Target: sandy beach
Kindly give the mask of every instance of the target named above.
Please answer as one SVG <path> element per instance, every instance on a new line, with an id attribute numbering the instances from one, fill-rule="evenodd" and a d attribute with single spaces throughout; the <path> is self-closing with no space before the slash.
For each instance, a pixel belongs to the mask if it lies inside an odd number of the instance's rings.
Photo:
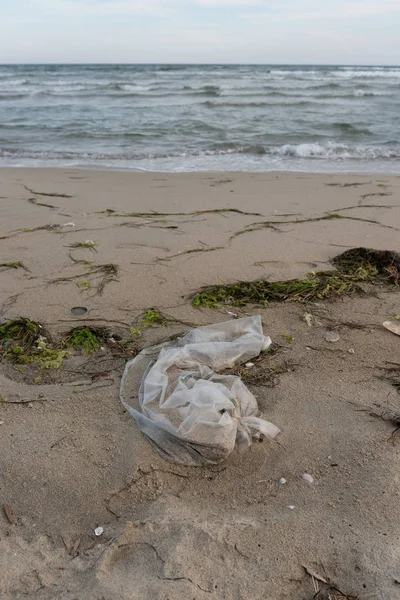
<path id="1" fill-rule="evenodd" d="M 193 308 L 190 297 L 204 286 L 265 278 L 272 281 L 306 277 L 311 271 L 332 270 L 331 258 L 350 248 L 361 246 L 385 250 L 399 250 L 400 214 L 400 177 L 377 175 L 315 175 L 296 173 L 136 173 L 94 170 L 9 168 L 0 170 L 0 324 L 22 316 L 40 322 L 55 342 L 82 324 L 107 329 L 105 346 L 89 356 L 72 350 L 59 368 L 39 372 L 2 358 L 0 372 L 0 504 L 8 506 L 0 515 L 0 599 L 125 600 L 309 600 L 324 583 L 307 573 L 304 567 L 341 590 L 335 598 L 379 600 L 397 598 L 400 588 L 400 527 L 398 518 L 400 449 L 391 423 L 376 417 L 390 407 L 400 410 L 400 397 L 385 368 L 399 362 L 400 339 L 382 327 L 382 323 L 400 312 L 399 289 L 376 286 L 374 293 L 315 302 L 282 302 L 261 306 Z M 264 367 L 276 376 L 248 384 L 258 400 L 260 413 L 283 431 L 275 441 L 253 444 L 248 454 L 233 453 L 224 464 L 205 468 L 187 468 L 164 462 L 144 438 L 119 401 L 118 388 L 125 362 L 142 348 L 201 325 L 228 320 L 236 316 L 261 314 L 265 334 L 278 346 Z M 142 318 L 150 308 L 164 316 L 161 322 L 145 328 Z M 328 330 L 340 334 L 335 344 L 325 340 Z M 303 473 L 312 474 L 313 484 L 302 480 Z M 86 309 L 82 316 L 70 311 L 78 306 Z M 105 530 L 99 538 L 93 533 L 99 525 Z"/>

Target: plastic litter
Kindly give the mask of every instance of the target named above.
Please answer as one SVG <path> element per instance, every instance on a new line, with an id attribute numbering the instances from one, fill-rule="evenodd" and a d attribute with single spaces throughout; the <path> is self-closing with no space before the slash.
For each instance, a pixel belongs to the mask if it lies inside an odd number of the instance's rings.
<path id="1" fill-rule="evenodd" d="M 283 485 L 287 483 L 287 480 L 283 477 L 282 476 L 279 480 L 279 485 Z"/>
<path id="2" fill-rule="evenodd" d="M 306 482 L 310 484 L 312 484 L 314 481 L 313 477 L 309 474 L 308 473 L 304 473 L 302 476 L 302 479 Z"/>
<path id="3" fill-rule="evenodd" d="M 94 532 L 96 536 L 96 537 L 100 537 L 104 532 L 104 531 L 103 527 L 97 527 L 94 531 Z"/>
<path id="4" fill-rule="evenodd" d="M 280 431 L 275 425 L 258 417 L 258 407 L 256 399 L 238 376 L 217 373 L 230 368 L 239 363 L 243 363 L 256 356 L 271 345 L 271 339 L 263 334 L 260 315 L 198 328 L 173 341 L 146 349 L 126 364 L 120 387 L 120 401 L 135 419 L 138 427 L 164 458 L 175 463 L 196 466 L 217 464 L 226 459 L 235 448 L 242 451 L 249 447 L 253 438 L 261 434 L 270 439 L 274 438 Z M 133 399 L 134 407 L 127 402 L 127 398 Z"/>

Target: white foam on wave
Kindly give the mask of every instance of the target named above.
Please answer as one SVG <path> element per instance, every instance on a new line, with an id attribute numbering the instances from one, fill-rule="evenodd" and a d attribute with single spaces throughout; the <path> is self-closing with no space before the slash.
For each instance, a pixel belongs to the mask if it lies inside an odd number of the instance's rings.
<path id="1" fill-rule="evenodd" d="M 324 145 L 315 142 L 313 143 L 304 143 L 296 145 L 288 144 L 271 149 L 271 154 L 282 157 L 287 157 L 307 159 L 317 159 L 334 160 L 357 159 L 373 160 L 378 159 L 391 159 L 400 157 L 400 148 L 355 146 L 350 146 L 342 143 L 330 142 Z"/>

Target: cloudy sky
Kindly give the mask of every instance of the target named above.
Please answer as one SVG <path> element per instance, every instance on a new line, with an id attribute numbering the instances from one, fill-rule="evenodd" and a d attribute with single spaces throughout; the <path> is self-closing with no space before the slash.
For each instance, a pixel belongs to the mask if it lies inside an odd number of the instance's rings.
<path id="1" fill-rule="evenodd" d="M 400 65 L 400 0 L 0 0 L 0 63 L 36 62 L 43 63 L 70 62 L 74 63 L 97 62 L 157 63 L 161 62 L 248 63 L 278 63 Z"/>

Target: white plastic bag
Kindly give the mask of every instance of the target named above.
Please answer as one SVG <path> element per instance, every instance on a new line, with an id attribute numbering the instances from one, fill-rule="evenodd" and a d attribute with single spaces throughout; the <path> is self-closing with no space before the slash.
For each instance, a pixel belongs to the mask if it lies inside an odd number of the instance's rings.
<path id="1" fill-rule="evenodd" d="M 120 388 L 120 398 L 123 405 L 135 419 L 139 428 L 165 458 L 175 463 L 196 466 L 219 463 L 228 457 L 236 445 L 240 451 L 251 444 L 252 435 L 262 434 L 271 439 L 279 433 L 279 429 L 271 423 L 257 417 L 258 411 L 257 401 L 239 377 L 215 372 L 233 367 L 237 363 L 246 362 L 270 346 L 271 340 L 263 335 L 260 315 L 193 329 L 175 341 L 144 350 L 126 365 Z M 127 403 L 127 398 L 136 400 L 136 409 Z"/>

